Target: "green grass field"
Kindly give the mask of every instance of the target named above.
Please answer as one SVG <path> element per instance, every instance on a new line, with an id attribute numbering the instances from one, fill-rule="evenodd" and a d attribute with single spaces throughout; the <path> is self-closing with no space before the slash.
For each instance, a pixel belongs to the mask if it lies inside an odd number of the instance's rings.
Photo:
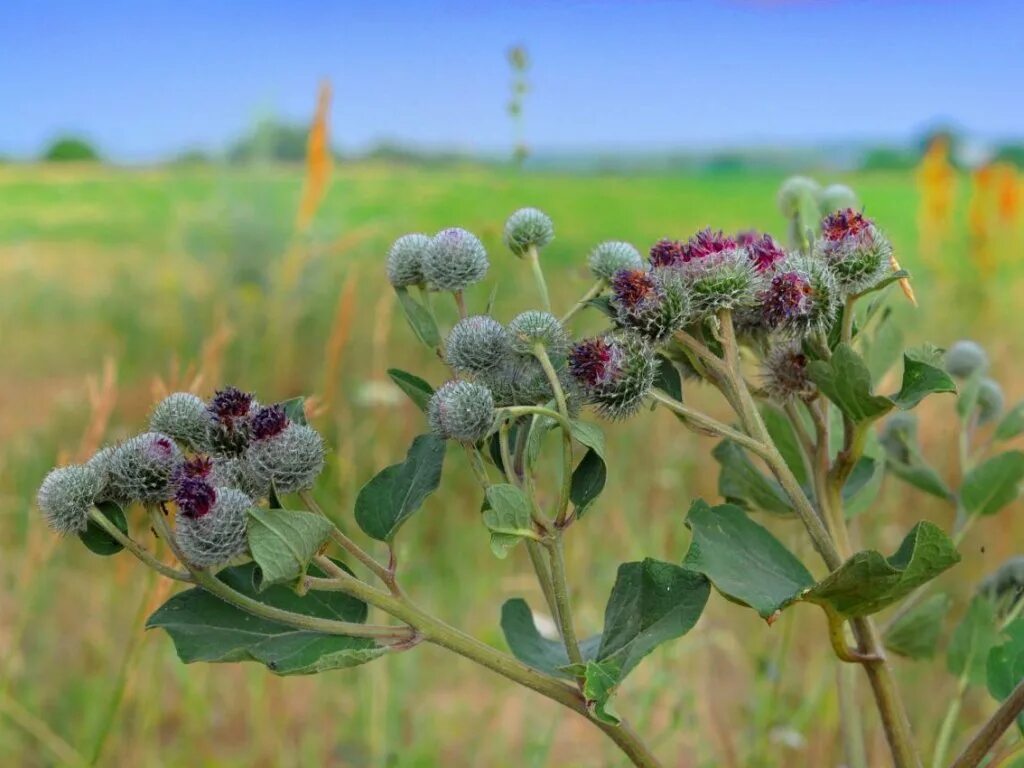
<path id="1" fill-rule="evenodd" d="M 771 176 L 562 176 L 476 168 L 431 170 L 359 164 L 340 168 L 309 234 L 292 236 L 302 179 L 298 171 L 0 169 L 0 724 L 0 765 L 43 766 L 88 761 L 102 745 L 101 765 L 315 766 L 600 766 L 620 764 L 609 742 L 586 722 L 453 656 L 426 645 L 363 667 L 306 679 L 273 677 L 256 665 L 180 665 L 165 634 L 141 632 L 144 617 L 168 592 L 126 555 L 100 561 L 74 541 L 55 542 L 34 510 L 33 493 L 50 465 L 77 452 L 91 421 L 110 442 L 141 428 L 158 379 L 175 388 L 202 371 L 201 393 L 227 382 L 253 389 L 266 401 L 313 393 L 324 407 L 316 422 L 334 448 L 318 494 L 324 507 L 348 529 L 354 494 L 378 469 L 400 459 L 412 437 L 425 429 L 420 414 L 387 383 L 387 367 L 410 369 L 437 385 L 445 371 L 402 322 L 383 274 L 383 256 L 391 241 L 405 233 L 461 225 L 480 234 L 492 255 L 488 282 L 468 295 L 471 310 L 481 311 L 497 285 L 495 314 L 503 321 L 536 302 L 529 270 L 500 246 L 501 223 L 518 206 L 539 206 L 554 218 L 558 238 L 543 255 L 555 308 L 565 308 L 590 286 L 584 256 L 601 239 L 624 239 L 644 248 L 662 236 L 685 237 L 702 226 L 785 232 L 773 199 L 780 178 Z M 825 628 L 819 612 L 796 607 L 772 626 L 714 596 L 696 631 L 656 652 L 624 685 L 618 704 L 672 766 L 828 766 L 841 760 L 833 680 L 837 663 L 821 641 Z M 665 419 L 644 414 L 625 424 L 606 425 L 612 461 L 608 487 L 590 516 L 568 537 L 568 562 L 580 628 L 596 632 L 618 563 L 648 555 L 678 562 L 687 548 L 684 513 L 693 497 L 717 498 L 710 442 Z M 832 180 L 850 183 L 892 239 L 922 303 L 916 312 L 894 291 L 891 300 L 910 341 L 945 345 L 964 336 L 985 340 L 1011 403 L 1021 398 L 1024 349 L 1017 318 L 1022 275 L 1019 232 L 1005 238 L 1003 263 L 984 280 L 973 265 L 961 219 L 935 264 L 918 255 L 917 192 L 908 175 L 864 175 Z M 400 551 L 406 590 L 450 622 L 502 648 L 497 612 L 504 598 L 522 595 L 540 604 L 524 551 L 495 560 L 478 517 L 479 497 L 461 455 L 451 450 L 441 489 L 402 533 Z M 1021 549 L 1020 502 L 1006 514 L 978 525 L 962 547 L 965 562 L 941 579 L 958 598 L 955 619 L 978 578 Z M 860 517 L 857 538 L 889 550 L 911 523 L 924 517 L 947 525 L 946 511 L 919 494 L 888 482 L 883 502 Z M 955 683 L 941 665 L 896 661 L 919 741 L 928 747 Z M 956 454 L 951 421 L 927 418 L 953 406 L 937 396 L 925 406 L 922 428 L 927 453 L 945 469 Z M 982 691 L 967 696 L 962 736 L 994 706 Z M 885 764 L 885 744 L 865 695 L 871 766 Z M 771 520 L 772 530 L 812 562 L 799 525 Z M 108 359 L 117 380 L 90 407 L 88 375 L 98 379 Z M 601 327 L 597 317 L 582 318 L 577 333 Z M 441 306 L 441 318 L 452 323 L 455 307 Z"/>

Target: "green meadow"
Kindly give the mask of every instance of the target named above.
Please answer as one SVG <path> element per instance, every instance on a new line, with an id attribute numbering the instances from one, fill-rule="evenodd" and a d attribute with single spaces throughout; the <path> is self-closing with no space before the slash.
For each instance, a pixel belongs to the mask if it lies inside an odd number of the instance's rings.
<path id="1" fill-rule="evenodd" d="M 421 646 L 359 668 L 308 678 L 275 678 L 256 665 L 181 665 L 166 634 L 141 631 L 145 618 L 169 592 L 127 554 L 99 560 L 74 540 L 55 541 L 34 509 L 34 491 L 52 464 L 139 431 L 157 394 L 189 386 L 204 394 L 231 382 L 270 402 L 301 394 L 314 396 L 315 423 L 333 449 L 317 496 L 328 514 L 358 537 L 350 512 L 357 491 L 378 469 L 401 459 L 410 440 L 426 429 L 421 415 L 390 382 L 385 370 L 399 366 L 439 385 L 446 370 L 406 327 L 384 275 L 384 254 L 398 235 L 459 225 L 478 233 L 490 251 L 488 280 L 467 295 L 470 311 L 482 312 L 494 291 L 494 314 L 503 322 L 537 301 L 529 269 L 500 244 L 505 216 L 526 204 L 544 209 L 556 223 L 556 238 L 542 258 L 557 313 L 590 288 L 585 255 L 602 239 L 629 240 L 643 251 L 661 236 L 685 238 L 699 228 L 786 230 L 774 201 L 780 175 L 571 175 L 474 166 L 435 168 L 368 164 L 340 165 L 309 229 L 296 233 L 295 219 L 304 180 L 298 168 L 151 170 L 0 166 L 0 765 L 33 767 L 84 764 L 139 766 L 458 766 L 556 766 L 619 765 L 613 745 L 583 719 L 436 648 Z M 671 766 L 834 766 L 841 760 L 834 656 L 819 640 L 825 625 L 820 613 L 805 605 L 786 612 L 772 627 L 714 595 L 696 630 L 661 649 L 622 686 L 618 703 Z M 974 338 L 986 343 L 1010 404 L 1024 397 L 1024 340 L 1020 335 L 1021 229 L 999 233 L 997 267 L 985 274 L 975 265 L 965 222 L 967 183 L 963 178 L 949 234 L 938 253 L 920 254 L 917 183 L 910 173 L 865 173 L 819 178 L 850 184 L 891 239 L 921 302 L 916 310 L 893 288 L 888 297 L 910 344 Z M 611 451 L 608 487 L 568 542 L 568 569 L 582 631 L 597 631 L 618 563 L 648 555 L 679 562 L 687 548 L 684 514 L 694 497 L 717 498 L 713 443 L 668 420 L 643 414 L 627 423 L 605 425 Z M 404 529 L 399 549 L 407 591 L 448 621 L 501 648 L 500 602 L 516 595 L 541 603 L 523 547 L 499 561 L 478 518 L 480 499 L 462 455 L 450 449 L 441 489 Z M 1019 501 L 1008 512 L 977 524 L 961 548 L 964 562 L 940 579 L 957 600 L 947 628 L 958 619 L 978 580 L 1020 549 L 1024 528 Z M 948 526 L 948 510 L 928 497 L 888 480 L 883 500 L 856 519 L 854 536 L 891 551 L 911 523 L 924 518 Z M 928 749 L 957 681 L 934 663 L 895 662 L 919 740 Z M 938 395 L 921 408 L 925 452 L 945 472 L 956 465 L 953 420 L 928 418 L 953 404 Z M 769 518 L 765 524 L 810 563 L 810 549 L 797 522 Z M 994 705 L 981 689 L 966 696 L 961 738 L 986 717 Z M 888 751 L 864 689 L 870 765 L 885 765 Z M 446 296 L 436 296 L 439 319 L 450 325 L 458 316 Z M 709 392 L 695 388 L 687 396 L 726 416 Z M 576 319 L 579 336 L 602 327 L 595 313 Z"/>

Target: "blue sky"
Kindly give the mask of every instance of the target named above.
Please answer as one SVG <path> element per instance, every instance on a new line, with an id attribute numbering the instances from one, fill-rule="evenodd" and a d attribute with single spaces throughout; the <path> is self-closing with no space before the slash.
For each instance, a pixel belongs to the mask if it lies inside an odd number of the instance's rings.
<path id="1" fill-rule="evenodd" d="M 504 52 L 510 44 L 523 43 L 530 50 L 532 91 L 526 101 L 526 133 L 531 146 L 547 148 L 665 148 L 808 143 L 833 140 L 906 138 L 936 120 L 952 121 L 982 138 L 1024 137 L 1024 4 L 1013 0 L 693 0 L 689 2 L 522 0 L 516 3 L 455 0 L 434 3 L 201 0 L 118 2 L 6 0 L 0 4 L 0 154 L 31 156 L 54 134 L 71 130 L 91 136 L 110 157 L 125 161 L 149 161 L 192 145 L 215 150 L 267 113 L 307 120 L 320 77 L 330 77 L 336 90 L 332 134 L 339 145 L 354 149 L 384 138 L 425 145 L 491 150 L 509 147 L 513 135 L 505 111 L 510 78 Z"/>

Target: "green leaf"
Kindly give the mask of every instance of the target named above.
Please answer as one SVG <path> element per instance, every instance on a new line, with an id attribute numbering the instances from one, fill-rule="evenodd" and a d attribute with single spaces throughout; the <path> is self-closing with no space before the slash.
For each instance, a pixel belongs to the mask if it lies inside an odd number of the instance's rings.
<path id="1" fill-rule="evenodd" d="M 573 419 L 575 420 L 570 420 L 570 431 L 573 438 L 583 445 L 595 451 L 602 459 L 605 458 L 605 446 L 604 435 L 598 425 Z"/>
<path id="2" fill-rule="evenodd" d="M 403 462 L 387 467 L 370 480 L 359 492 L 355 505 L 355 520 L 366 534 L 380 541 L 391 541 L 404 521 L 418 509 L 424 501 L 439 485 L 446 447 L 445 440 L 432 434 L 425 434 L 415 438 Z"/>
<path id="3" fill-rule="evenodd" d="M 1017 404 L 1004 415 L 995 429 L 994 436 L 995 440 L 1010 440 L 1024 433 L 1024 402 Z"/>
<path id="4" fill-rule="evenodd" d="M 108 556 L 116 554 L 123 549 L 123 545 L 111 536 L 89 518 L 86 529 L 78 535 L 80 539 L 87 549 L 97 555 Z M 113 501 L 103 501 L 95 504 L 97 510 L 116 526 L 123 533 L 128 536 L 128 525 L 126 517 L 121 507 Z"/>
<path id="5" fill-rule="evenodd" d="M 900 269 L 885 276 L 877 283 L 871 287 L 861 292 L 858 296 L 864 296 L 881 290 L 902 279 L 910 277 L 910 273 L 904 269 Z"/>
<path id="6" fill-rule="evenodd" d="M 305 397 L 299 396 L 275 404 L 282 407 L 286 415 L 290 421 L 303 425 L 309 424 L 305 414 Z"/>
<path id="7" fill-rule="evenodd" d="M 907 464 L 889 459 L 886 462 L 886 469 L 891 473 L 916 488 L 946 501 L 953 500 L 953 494 L 941 477 L 932 467 L 922 462 L 916 462 L 912 464 Z"/>
<path id="8" fill-rule="evenodd" d="M 852 503 L 857 496 L 868 487 L 876 477 L 877 472 L 880 468 L 879 462 L 874 458 L 867 456 L 862 456 L 854 467 L 842 490 L 842 497 L 845 505 Z"/>
<path id="9" fill-rule="evenodd" d="M 825 395 L 848 417 L 855 423 L 869 422 L 877 419 L 889 412 L 894 406 L 893 402 L 887 397 L 872 394 L 870 373 L 863 360 L 848 344 L 841 343 L 836 348 L 830 360 L 816 360 L 809 363 L 807 367 L 808 375 Z"/>
<path id="10" fill-rule="evenodd" d="M 948 595 L 939 593 L 930 596 L 901 616 L 886 630 L 884 638 L 885 647 L 899 655 L 914 659 L 931 659 L 936 651 L 944 620 L 950 606 L 951 601 Z"/>
<path id="11" fill-rule="evenodd" d="M 501 627 L 506 641 L 514 656 L 525 664 L 551 675 L 568 679 L 574 679 L 574 675 L 567 669 L 570 663 L 563 643 L 559 640 L 548 639 L 541 636 L 534 621 L 533 615 L 526 601 L 520 598 L 512 598 L 503 604 L 501 612 Z M 592 660 L 596 655 L 601 639 L 599 634 L 581 641 L 580 648 L 584 661 Z"/>
<path id="12" fill-rule="evenodd" d="M 607 480 L 607 468 L 604 460 L 595 449 L 590 447 L 571 475 L 570 498 L 574 506 L 574 513 L 577 518 L 581 518 L 602 492 Z"/>
<path id="13" fill-rule="evenodd" d="M 606 296 L 598 296 L 587 301 L 584 306 L 590 307 L 610 318 L 614 318 L 616 314 L 610 303 L 610 297 Z"/>
<path id="14" fill-rule="evenodd" d="M 690 546 L 683 563 L 687 568 L 705 574 L 719 591 L 729 599 L 754 608 L 763 618 L 768 619 L 799 598 L 801 594 L 814 585 L 814 579 L 801 562 L 765 528 L 749 518 L 741 508 L 729 504 L 712 507 L 702 500 L 696 500 L 691 507 L 685 522 L 693 534 Z"/>
<path id="15" fill-rule="evenodd" d="M 1007 641 L 991 649 L 987 657 L 986 670 L 986 681 L 989 692 L 998 701 L 1004 701 L 1024 678 L 1024 618 L 1018 618 L 1004 629 Z M 1024 713 L 1017 717 L 1018 727 L 1024 730 Z"/>
<path id="16" fill-rule="evenodd" d="M 990 651 L 999 641 L 996 616 L 993 604 L 984 596 L 977 596 L 971 601 L 967 611 L 951 637 L 947 653 L 947 665 L 950 672 L 955 676 L 966 675 L 970 683 L 982 686 L 986 680 L 986 672 L 987 658 Z"/>
<path id="17" fill-rule="evenodd" d="M 404 288 L 396 288 L 396 293 L 408 323 L 420 341 L 430 348 L 436 348 L 440 346 L 441 341 L 439 332 L 435 321 L 429 310 L 423 306 Z"/>
<path id="18" fill-rule="evenodd" d="M 317 554 L 329 536 L 333 526 L 329 520 L 318 514 L 310 512 L 254 507 L 249 510 L 247 533 L 251 555 L 259 568 L 259 580 L 258 587 L 260 591 L 273 584 L 292 582 L 303 576 L 312 557 Z"/>
<path id="19" fill-rule="evenodd" d="M 901 390 L 891 397 L 898 407 L 904 410 L 912 409 L 930 393 L 956 393 L 957 389 L 953 380 L 942 367 L 941 354 L 932 346 L 908 350 L 904 355 L 904 366 Z"/>
<path id="20" fill-rule="evenodd" d="M 488 487 L 485 493 L 486 501 L 483 517 L 484 522 L 491 534 L 490 544 L 492 551 L 497 557 L 504 559 L 512 548 L 523 538 L 536 538 L 533 528 L 529 498 L 518 488 L 510 484 L 498 484 Z"/>
<path id="21" fill-rule="evenodd" d="M 612 695 L 623 676 L 614 661 L 586 661 L 583 672 L 584 681 L 583 694 L 588 707 L 597 720 L 614 725 L 620 723 L 620 718 L 610 701 Z"/>
<path id="22" fill-rule="evenodd" d="M 807 486 L 810 482 L 796 430 L 786 414 L 780 409 L 766 405 L 761 408 L 762 417 L 770 437 L 781 454 L 790 470 L 797 479 L 801 486 Z"/>
<path id="23" fill-rule="evenodd" d="M 434 392 L 433 387 L 423 379 L 400 369 L 392 368 L 386 371 L 392 380 L 410 399 L 423 413 L 427 411 L 429 401 Z"/>
<path id="24" fill-rule="evenodd" d="M 934 578 L 960 560 L 953 543 L 945 533 L 932 523 L 925 521 L 917 524 L 905 538 L 896 552 L 888 559 L 875 550 L 862 551 L 855 554 L 807 593 L 803 599 L 829 608 L 844 618 L 864 616 L 878 611 L 904 597 L 919 586 Z"/>
<path id="25" fill-rule="evenodd" d="M 877 383 L 890 370 L 899 358 L 904 346 L 903 333 L 899 326 L 892 322 L 881 322 L 869 346 L 865 352 L 865 360 L 871 373 L 872 381 Z"/>
<path id="26" fill-rule="evenodd" d="M 615 663 L 620 681 L 648 654 L 658 645 L 686 634 L 696 624 L 708 599 L 710 585 L 703 575 L 678 565 L 648 558 L 640 562 L 627 562 L 619 566 L 616 580 L 605 609 L 604 628 L 597 656 L 598 661 Z"/>
<path id="27" fill-rule="evenodd" d="M 256 661 L 278 675 L 313 674 L 329 670 L 357 666 L 386 653 L 386 649 L 377 645 L 372 639 L 334 635 L 299 629 L 254 616 L 223 601 L 198 586 L 175 595 L 148 618 L 147 628 L 163 628 L 170 636 L 183 663 Z M 367 605 L 339 592 L 313 592 L 301 597 L 285 586 L 273 586 L 258 595 L 253 586 L 256 564 L 248 564 L 219 571 L 217 578 L 235 590 L 264 604 L 306 615 L 348 622 L 364 623 L 367 615 Z"/>
<path id="28" fill-rule="evenodd" d="M 1024 478 L 1024 455 L 1021 451 L 1013 450 L 996 455 L 970 470 L 964 478 L 960 491 L 961 500 L 966 510 L 971 514 L 992 515 L 1017 498 L 1021 482 Z"/>
<path id="29" fill-rule="evenodd" d="M 674 363 L 664 355 L 658 354 L 657 357 L 659 363 L 655 380 L 654 387 L 659 389 L 678 401 L 682 401 L 683 397 L 682 384 L 682 380 L 679 372 Z"/>
<path id="30" fill-rule="evenodd" d="M 718 488 L 719 494 L 726 500 L 749 509 L 762 511 L 781 516 L 790 517 L 795 514 L 789 499 L 779 483 L 759 470 L 742 447 L 729 440 L 723 440 L 713 450 L 712 455 L 720 465 Z"/>

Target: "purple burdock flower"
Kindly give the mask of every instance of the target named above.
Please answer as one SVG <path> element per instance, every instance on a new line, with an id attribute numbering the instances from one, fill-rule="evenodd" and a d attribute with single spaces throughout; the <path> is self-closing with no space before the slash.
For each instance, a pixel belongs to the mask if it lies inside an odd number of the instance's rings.
<path id="1" fill-rule="evenodd" d="M 769 328 L 775 328 L 810 312 L 814 292 L 810 282 L 800 273 L 791 271 L 779 274 L 773 277 L 769 286 L 761 295 L 762 309 L 765 322 Z"/>
<path id="2" fill-rule="evenodd" d="M 620 365 L 621 351 L 611 344 L 604 337 L 597 337 L 576 344 L 570 351 L 568 360 L 570 372 L 574 378 L 586 387 L 591 388 L 608 383 L 619 373 Z"/>
<path id="3" fill-rule="evenodd" d="M 737 241 L 726 235 L 720 230 L 716 232 L 708 227 L 698 232 L 690 238 L 684 246 L 683 262 L 687 262 L 707 258 L 708 256 L 737 248 Z"/>
<path id="4" fill-rule="evenodd" d="M 230 426 L 236 418 L 241 418 L 248 415 L 253 399 L 252 394 L 244 392 L 234 387 L 229 387 L 216 391 L 208 406 L 209 412 L 222 424 Z"/>
<path id="5" fill-rule="evenodd" d="M 738 245 L 747 249 L 750 260 L 754 263 L 760 272 L 771 272 L 779 261 L 785 258 L 785 250 L 768 234 L 761 234 L 752 230 L 739 233 L 736 238 Z"/>
<path id="6" fill-rule="evenodd" d="M 164 436 L 160 436 L 145 442 L 144 446 L 144 450 L 149 458 L 156 462 L 172 462 L 179 453 L 177 447 L 171 438 Z"/>
<path id="7" fill-rule="evenodd" d="M 267 439 L 281 433 L 288 425 L 289 421 L 283 409 L 279 404 L 260 408 L 252 419 L 252 437 L 257 440 Z"/>
<path id="8" fill-rule="evenodd" d="M 611 287 L 614 301 L 628 310 L 633 310 L 648 302 L 658 298 L 655 281 L 651 273 L 642 269 L 635 270 L 621 270 L 612 277 Z"/>
<path id="9" fill-rule="evenodd" d="M 850 238 L 860 237 L 864 233 L 869 232 L 873 225 L 871 221 L 855 210 L 847 208 L 827 215 L 822 221 L 821 228 L 823 237 L 827 240 L 835 242 Z"/>
<path id="10" fill-rule="evenodd" d="M 653 245 L 649 252 L 649 258 L 650 264 L 654 267 L 658 267 L 675 266 L 685 261 L 684 246 L 679 241 L 667 239 L 662 239 Z"/>
<path id="11" fill-rule="evenodd" d="M 182 464 L 177 473 L 179 478 L 205 478 L 209 476 L 213 468 L 213 461 L 207 456 L 198 455 L 189 459 Z"/>
<path id="12" fill-rule="evenodd" d="M 194 519 L 202 517 L 210 512 L 217 499 L 216 490 L 204 478 L 184 476 L 178 480 L 175 490 L 174 499 L 181 513 L 186 517 Z"/>

